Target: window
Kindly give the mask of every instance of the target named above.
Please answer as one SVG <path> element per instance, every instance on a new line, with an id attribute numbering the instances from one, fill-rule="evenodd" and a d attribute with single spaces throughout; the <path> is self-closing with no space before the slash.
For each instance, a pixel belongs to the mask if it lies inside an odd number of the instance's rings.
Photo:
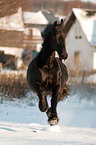
<path id="1" fill-rule="evenodd" d="M 29 29 L 29 35 L 32 36 L 33 35 L 32 30 L 33 29 Z"/>
<path id="2" fill-rule="evenodd" d="M 25 31 L 25 35 L 30 36 L 34 35 L 33 34 L 33 33 L 32 29 L 28 28 L 26 28 Z"/>
<path id="3" fill-rule="evenodd" d="M 78 68 L 80 63 L 80 51 L 76 51 L 74 54 L 74 63 L 76 68 Z"/>
<path id="4" fill-rule="evenodd" d="M 81 28 L 80 27 L 76 27 L 75 30 L 75 38 L 77 39 L 81 39 L 82 38 L 81 33 Z"/>

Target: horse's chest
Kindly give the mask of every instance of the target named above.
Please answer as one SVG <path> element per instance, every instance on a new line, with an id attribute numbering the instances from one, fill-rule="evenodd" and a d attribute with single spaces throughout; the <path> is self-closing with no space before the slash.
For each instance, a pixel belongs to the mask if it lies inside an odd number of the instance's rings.
<path id="1" fill-rule="evenodd" d="M 54 68 L 54 67 L 50 69 L 46 68 L 44 68 L 41 70 L 42 80 L 42 84 L 45 88 L 49 88 L 54 86 L 58 84 L 60 84 L 61 78 L 61 72 L 59 68 Z"/>

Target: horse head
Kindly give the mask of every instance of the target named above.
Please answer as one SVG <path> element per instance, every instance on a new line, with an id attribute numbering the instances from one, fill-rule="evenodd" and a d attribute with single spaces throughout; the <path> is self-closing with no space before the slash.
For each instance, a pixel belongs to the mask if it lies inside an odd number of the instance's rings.
<path id="1" fill-rule="evenodd" d="M 60 24 L 57 24 L 57 21 L 55 21 L 50 32 L 51 33 L 50 40 L 51 46 L 53 50 L 53 51 L 57 51 L 57 52 L 59 55 L 60 60 L 64 59 L 65 61 L 67 59 L 68 55 L 67 50 L 66 52 L 65 40 L 64 27 L 63 26 L 64 22 L 62 18 Z"/>

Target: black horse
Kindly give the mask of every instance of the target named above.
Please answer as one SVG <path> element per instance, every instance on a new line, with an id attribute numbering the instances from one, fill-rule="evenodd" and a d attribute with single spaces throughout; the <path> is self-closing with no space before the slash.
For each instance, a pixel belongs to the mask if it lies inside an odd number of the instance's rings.
<path id="1" fill-rule="evenodd" d="M 40 52 L 34 60 L 33 59 L 29 65 L 27 73 L 27 81 L 31 89 L 35 92 L 36 92 L 39 98 L 39 107 L 40 111 L 45 112 L 47 112 L 46 113 L 48 117 L 48 121 L 50 125 L 54 125 L 58 123 L 59 119 L 58 119 L 56 107 L 57 107 L 57 103 L 61 100 L 63 100 L 64 97 L 68 95 L 69 91 L 68 86 L 67 88 L 66 82 L 68 79 L 68 75 L 66 66 L 62 63 L 62 59 L 66 60 L 68 56 L 67 52 L 66 51 L 65 41 L 65 37 L 63 29 L 63 19 L 61 19 L 60 25 L 59 23 L 58 25 L 56 20 L 53 25 L 50 28 L 50 29 L 47 34 L 43 43 L 42 48 Z M 51 103 L 51 107 L 49 108 L 47 100 L 47 96 L 48 94 L 52 96 Z M 59 55 L 59 59 L 55 57 L 55 52 L 56 50 Z"/>

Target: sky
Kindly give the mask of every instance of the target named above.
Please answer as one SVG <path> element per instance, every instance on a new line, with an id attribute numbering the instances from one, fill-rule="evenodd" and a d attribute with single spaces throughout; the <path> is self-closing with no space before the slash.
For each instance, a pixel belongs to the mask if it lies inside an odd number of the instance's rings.
<path id="1" fill-rule="evenodd" d="M 81 0 L 87 2 L 91 2 L 96 3 L 96 0 Z"/>
<path id="2" fill-rule="evenodd" d="M 92 2 L 96 4 L 96 0 L 80 0 L 83 1 L 88 2 Z M 65 0 L 63 1 L 67 1 L 69 0 Z"/>

